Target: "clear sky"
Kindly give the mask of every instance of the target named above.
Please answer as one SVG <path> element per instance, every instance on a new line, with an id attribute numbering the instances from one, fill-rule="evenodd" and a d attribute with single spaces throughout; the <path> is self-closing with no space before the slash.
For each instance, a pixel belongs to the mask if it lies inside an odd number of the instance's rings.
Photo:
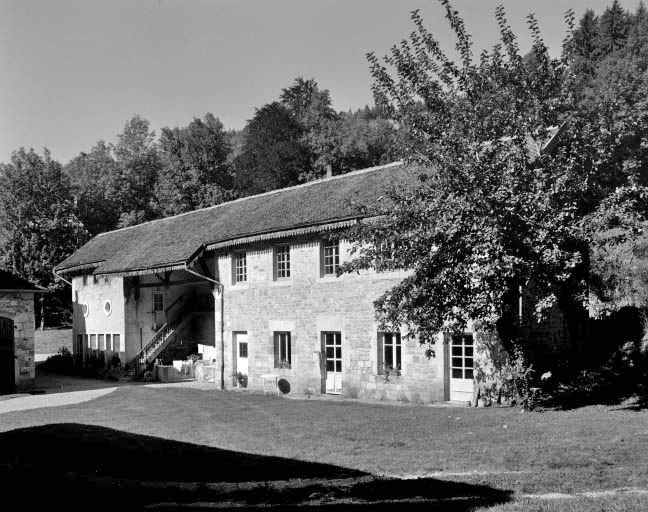
<path id="1" fill-rule="evenodd" d="M 49 148 L 55 158 L 64 163 L 81 151 L 87 151 L 101 138 L 111 143 L 133 113 L 142 114 L 157 132 L 164 126 L 181 126 L 210 111 L 229 128 L 241 128 L 259 106 L 276 99 L 282 87 L 288 87 L 295 77 L 315 78 L 322 87 L 330 90 L 336 110 L 356 109 L 372 102 L 366 52 L 386 53 L 390 46 L 408 35 L 413 28 L 408 12 L 419 7 L 429 28 L 448 49 L 455 47 L 440 5 L 434 0 L 103 0 L 0 0 L 0 161 L 8 161 L 12 151 L 20 147 Z M 567 9 L 574 8 L 578 17 L 589 7 L 600 13 L 612 0 L 454 0 L 453 5 L 461 12 L 478 48 L 491 47 L 496 41 L 496 25 L 493 13 L 497 4 L 503 3 L 523 49 L 529 46 L 524 16 L 535 11 L 548 46 L 557 54 L 566 29 L 562 18 Z M 622 0 L 624 7 L 634 11 L 639 0 Z"/>

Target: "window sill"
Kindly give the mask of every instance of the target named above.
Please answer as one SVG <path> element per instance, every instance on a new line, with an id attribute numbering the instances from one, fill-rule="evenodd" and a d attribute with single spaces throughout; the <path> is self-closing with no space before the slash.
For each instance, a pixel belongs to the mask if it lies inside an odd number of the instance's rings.
<path id="1" fill-rule="evenodd" d="M 279 287 L 288 286 L 292 286 L 293 284 L 292 278 L 289 278 L 285 279 L 281 279 L 273 280 L 270 285 L 273 286 Z"/>
<path id="2" fill-rule="evenodd" d="M 321 276 L 317 278 L 317 282 L 339 282 L 341 281 L 340 277 L 339 277 L 335 275 L 324 275 L 326 276 Z"/>
<path id="3" fill-rule="evenodd" d="M 241 282 L 234 284 L 233 283 L 230 287 L 231 290 L 245 290 L 249 289 L 249 282 L 247 281 L 245 282 Z"/>

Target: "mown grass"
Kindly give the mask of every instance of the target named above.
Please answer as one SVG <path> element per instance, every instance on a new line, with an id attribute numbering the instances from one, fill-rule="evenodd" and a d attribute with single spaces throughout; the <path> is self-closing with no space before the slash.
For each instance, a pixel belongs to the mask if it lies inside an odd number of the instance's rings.
<path id="1" fill-rule="evenodd" d="M 629 495 L 617 498 L 579 498 L 568 500 L 523 500 L 523 494 L 572 493 L 630 487 L 648 488 L 648 412 L 597 406 L 573 410 L 523 413 L 516 409 L 492 408 L 486 409 L 425 407 L 289 399 L 259 395 L 181 388 L 125 387 L 98 399 L 79 405 L 0 414 L 0 431 L 62 422 L 106 427 L 117 431 L 244 453 L 283 458 L 309 463 L 315 462 L 384 477 L 419 476 L 513 492 L 519 497 L 515 502 L 493 510 L 595 510 L 598 503 L 613 502 L 629 506 L 612 510 L 648 509 L 648 497 Z M 474 473 L 447 476 L 442 473 Z"/>

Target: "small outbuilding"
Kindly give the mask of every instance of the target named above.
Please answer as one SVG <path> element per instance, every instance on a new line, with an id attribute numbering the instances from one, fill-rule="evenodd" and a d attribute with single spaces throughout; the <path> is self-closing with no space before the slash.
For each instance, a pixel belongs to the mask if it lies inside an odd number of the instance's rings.
<path id="1" fill-rule="evenodd" d="M 0 394 L 12 393 L 15 389 L 25 389 L 33 385 L 35 377 L 34 335 L 35 329 L 34 300 L 34 294 L 46 292 L 44 288 L 35 285 L 7 271 L 0 270 Z"/>

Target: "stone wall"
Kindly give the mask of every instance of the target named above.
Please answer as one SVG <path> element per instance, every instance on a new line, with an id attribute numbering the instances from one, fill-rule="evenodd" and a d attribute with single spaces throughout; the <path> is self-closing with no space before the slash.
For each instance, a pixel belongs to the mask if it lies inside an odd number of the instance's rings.
<path id="1" fill-rule="evenodd" d="M 34 294 L 30 292 L 0 292 L 0 316 L 14 320 L 14 340 L 15 370 L 15 381 L 17 389 L 24 389 L 33 386 L 35 374 L 34 332 L 35 328 L 34 309 Z"/>
<path id="2" fill-rule="evenodd" d="M 218 274 L 224 285 L 224 320 L 225 386 L 232 386 L 231 374 L 235 373 L 236 355 L 234 341 L 237 333 L 247 332 L 249 352 L 249 388 L 261 389 L 263 374 L 277 374 L 289 382 L 293 393 L 323 393 L 322 332 L 329 331 L 342 332 L 343 393 L 353 396 L 427 402 L 444 400 L 444 367 L 442 351 L 438 349 L 436 358 L 428 359 L 416 340 L 406 340 L 402 332 L 402 362 L 401 377 L 391 376 L 388 381 L 378 372 L 378 328 L 373 303 L 382 293 L 400 281 L 406 275 L 402 273 L 377 273 L 370 271 L 359 274 L 345 274 L 339 277 L 320 277 L 320 238 L 290 239 L 291 278 L 276 281 L 273 270 L 273 245 L 259 244 L 247 247 L 247 283 L 232 284 L 232 252 L 218 255 Z M 291 332 L 292 360 L 290 369 L 275 368 L 273 338 L 276 331 Z M 216 341 L 220 343 L 220 308 L 217 295 L 216 316 Z M 212 354 L 220 364 L 220 349 Z M 347 257 L 345 243 L 341 248 L 342 258 Z"/>
<path id="3" fill-rule="evenodd" d="M 67 348 L 71 353 L 73 350 L 73 329 L 61 329 L 47 328 L 43 330 L 36 329 L 34 334 L 35 344 L 35 358 L 36 362 L 42 361 L 46 360 L 49 356 L 57 354 L 62 347 Z"/>

